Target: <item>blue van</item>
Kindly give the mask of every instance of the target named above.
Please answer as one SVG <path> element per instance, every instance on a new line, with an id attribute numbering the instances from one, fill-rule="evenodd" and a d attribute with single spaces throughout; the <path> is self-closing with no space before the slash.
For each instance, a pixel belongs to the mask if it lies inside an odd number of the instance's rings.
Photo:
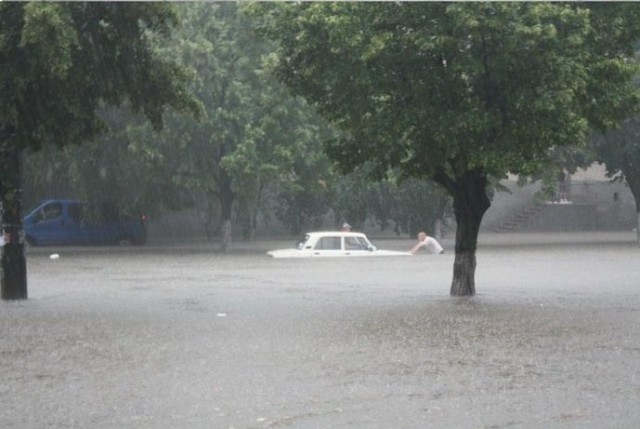
<path id="1" fill-rule="evenodd" d="M 141 245 L 146 243 L 147 235 L 144 215 L 138 219 L 113 216 L 103 216 L 104 220 L 99 222 L 85 219 L 83 215 L 83 207 L 80 201 L 69 199 L 45 200 L 28 214 L 24 220 L 25 239 L 29 245 L 103 245 L 130 244 Z"/>

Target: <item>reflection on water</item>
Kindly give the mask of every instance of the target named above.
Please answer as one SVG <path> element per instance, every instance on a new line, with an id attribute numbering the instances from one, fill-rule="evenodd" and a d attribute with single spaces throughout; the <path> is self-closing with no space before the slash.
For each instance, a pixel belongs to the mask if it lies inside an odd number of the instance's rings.
<path id="1" fill-rule="evenodd" d="M 233 255 L 220 255 L 206 246 L 129 249 L 55 249 L 61 259 L 49 260 L 47 250 L 29 250 L 30 301 L 0 304 L 0 377 L 1 427 L 238 428 L 286 427 L 299 428 L 464 428 L 501 427 L 536 428 L 635 427 L 640 418 L 640 296 L 638 288 L 640 252 L 626 243 L 576 244 L 523 243 L 522 247 L 497 243 L 478 250 L 477 297 L 449 298 L 453 255 L 347 260 L 272 260 L 257 245 Z"/>

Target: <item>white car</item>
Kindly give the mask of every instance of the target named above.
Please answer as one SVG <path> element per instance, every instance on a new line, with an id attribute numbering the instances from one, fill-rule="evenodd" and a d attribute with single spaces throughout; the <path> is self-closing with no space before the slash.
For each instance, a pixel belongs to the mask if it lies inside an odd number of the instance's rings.
<path id="1" fill-rule="evenodd" d="M 349 257 L 372 256 L 411 256 L 411 253 L 405 252 L 386 250 L 379 250 L 369 241 L 365 234 L 356 232 L 310 232 L 305 235 L 303 240 L 299 242 L 295 248 L 287 249 L 273 250 L 266 253 L 274 258 L 299 258 L 322 257 Z"/>

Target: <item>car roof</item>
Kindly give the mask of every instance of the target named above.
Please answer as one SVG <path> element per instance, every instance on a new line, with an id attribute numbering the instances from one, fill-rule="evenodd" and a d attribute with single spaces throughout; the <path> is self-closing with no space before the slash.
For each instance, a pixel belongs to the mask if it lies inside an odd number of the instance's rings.
<path id="1" fill-rule="evenodd" d="M 359 232 L 341 231 L 314 231 L 305 234 L 311 237 L 312 236 L 331 236 L 352 237 L 367 237 L 364 233 Z"/>
<path id="2" fill-rule="evenodd" d="M 78 203 L 81 201 L 77 199 L 63 198 L 58 199 L 56 198 L 51 198 L 49 199 L 41 200 L 38 204 L 39 206 L 50 203 L 56 202 L 68 204 L 74 203 Z"/>

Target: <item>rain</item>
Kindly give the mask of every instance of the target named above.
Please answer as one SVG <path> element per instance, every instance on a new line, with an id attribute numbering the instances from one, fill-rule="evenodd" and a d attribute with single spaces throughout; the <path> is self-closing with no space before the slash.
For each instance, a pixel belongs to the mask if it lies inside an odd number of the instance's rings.
<path id="1" fill-rule="evenodd" d="M 238 4 L 227 2 L 168 4 L 24 4 L 0 1 L 0 88 L 0 181 L 2 301 L 0 305 L 0 428 L 215 429 L 636 428 L 640 419 L 640 333 L 638 175 L 637 63 L 640 7 L 622 2 L 608 5 L 437 3 Z M 272 259 L 267 251 L 294 245 L 283 238 L 343 225 L 369 235 L 378 247 L 362 245 L 339 258 Z M 441 255 L 407 255 L 428 232 L 445 247 Z M 334 236 L 326 247 L 300 246 L 311 256 L 348 247 Z M 599 180 L 576 176 L 579 168 L 600 165 Z M 41 239 L 32 231 L 39 228 L 74 236 Z M 134 223 L 139 235 L 121 226 Z"/>
<path id="2" fill-rule="evenodd" d="M 150 244 L 144 247 L 29 248 L 29 300 L 0 303 L 0 373 L 0 427 L 7 428 L 79 427 L 122 428 L 424 428 L 533 428 L 636 427 L 640 417 L 640 297 L 637 292 L 639 255 L 633 232 L 559 234 L 480 234 L 476 280 L 478 295 L 467 299 L 448 296 L 453 259 L 452 240 L 443 240 L 447 254 L 384 258 L 281 260 L 270 259 L 264 252 L 287 243 L 263 241 L 237 244 L 234 253 L 221 254 L 209 244 Z M 378 246 L 402 251 L 412 243 L 407 240 L 384 240 Z"/>

